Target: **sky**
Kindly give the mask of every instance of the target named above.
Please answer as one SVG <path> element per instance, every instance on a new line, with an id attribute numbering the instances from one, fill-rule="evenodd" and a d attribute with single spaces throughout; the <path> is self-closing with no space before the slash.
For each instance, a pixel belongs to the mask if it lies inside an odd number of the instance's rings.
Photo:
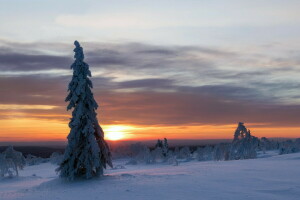
<path id="1" fill-rule="evenodd" d="M 45 1 L 35 0 L 0 0 L 0 141 L 64 141 L 69 132 L 68 122 L 72 112 L 66 110 L 67 103 L 63 101 L 67 95 L 67 87 L 72 75 L 71 65 L 73 61 L 74 40 L 78 40 L 84 49 L 86 62 L 90 65 L 94 85 L 93 92 L 100 107 L 97 111 L 100 122 L 109 140 L 146 140 L 166 137 L 170 139 L 231 139 L 238 122 L 244 122 L 254 135 L 261 137 L 300 137 L 300 122 L 300 49 L 300 2 L 291 0 L 254 0 L 250 1 L 240 0 L 115 0 L 107 1 L 49 0 Z"/>

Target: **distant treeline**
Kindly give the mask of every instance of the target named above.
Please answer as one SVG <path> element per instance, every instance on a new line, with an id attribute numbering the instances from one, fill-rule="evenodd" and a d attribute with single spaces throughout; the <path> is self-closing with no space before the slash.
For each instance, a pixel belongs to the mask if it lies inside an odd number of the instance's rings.
<path id="1" fill-rule="evenodd" d="M 29 154 L 39 157 L 44 158 L 49 158 L 52 153 L 54 152 L 58 152 L 63 153 L 64 151 L 64 147 L 48 147 L 30 146 L 14 146 L 14 149 L 17 151 L 22 152 L 23 155 L 26 156 Z M 8 146 L 0 146 L 0 153 L 4 151 Z"/>

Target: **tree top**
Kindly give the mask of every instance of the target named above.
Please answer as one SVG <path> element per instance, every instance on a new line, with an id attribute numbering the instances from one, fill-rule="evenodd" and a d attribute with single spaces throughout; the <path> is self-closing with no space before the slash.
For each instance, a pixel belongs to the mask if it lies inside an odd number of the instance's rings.
<path id="1" fill-rule="evenodd" d="M 83 61 L 84 58 L 83 49 L 80 45 L 80 44 L 76 39 L 74 42 L 75 47 L 76 46 L 74 50 L 75 53 L 74 57 L 76 60 Z"/>

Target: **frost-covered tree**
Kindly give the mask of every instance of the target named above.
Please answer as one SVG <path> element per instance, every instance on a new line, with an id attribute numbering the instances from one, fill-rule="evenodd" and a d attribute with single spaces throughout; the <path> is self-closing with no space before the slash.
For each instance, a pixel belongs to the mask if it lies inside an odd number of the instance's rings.
<path id="1" fill-rule="evenodd" d="M 245 159 L 256 158 L 257 154 L 256 151 L 258 147 L 259 143 L 259 139 L 258 138 L 251 135 L 250 130 L 247 130 L 243 123 L 239 122 L 238 126 L 235 132 L 233 141 L 231 145 L 229 159 Z"/>
<path id="2" fill-rule="evenodd" d="M 59 152 L 53 152 L 50 157 L 49 159 L 51 163 L 56 165 L 60 164 L 63 158 L 63 155 Z"/>
<path id="3" fill-rule="evenodd" d="M 249 132 L 246 128 L 244 124 L 245 123 L 240 122 L 239 121 L 238 126 L 234 134 L 234 137 L 233 142 L 234 142 L 241 139 L 245 138 L 249 136 Z"/>
<path id="4" fill-rule="evenodd" d="M 206 161 L 214 159 L 213 158 L 213 149 L 210 145 L 206 145 L 204 149 L 203 150 L 203 160 Z"/>
<path id="5" fill-rule="evenodd" d="M 152 163 L 152 158 L 151 153 L 149 148 L 143 144 L 139 142 L 139 143 L 132 144 L 130 147 L 131 153 L 131 157 L 132 157 L 128 164 L 134 164 L 143 163 L 147 164 Z"/>
<path id="6" fill-rule="evenodd" d="M 186 159 L 184 160 L 189 161 L 191 158 L 191 152 L 189 147 L 185 146 L 186 147 L 181 148 L 179 152 L 179 154 L 177 158 L 180 159 Z"/>
<path id="7" fill-rule="evenodd" d="M 213 159 L 216 161 L 224 160 L 224 154 L 223 150 L 221 146 L 221 144 L 219 144 L 214 147 L 213 155 Z"/>
<path id="8" fill-rule="evenodd" d="M 155 148 L 159 148 L 157 147 L 162 148 L 163 146 L 163 142 L 159 139 L 158 139 L 156 144 L 155 147 Z"/>
<path id="9" fill-rule="evenodd" d="M 228 160 L 230 159 L 230 149 L 231 145 L 229 144 L 224 143 L 220 143 L 220 144 L 215 145 L 213 152 L 213 158 L 215 161 Z"/>
<path id="10" fill-rule="evenodd" d="M 18 170 L 19 169 L 23 169 L 26 163 L 25 159 L 21 152 L 14 150 L 12 146 L 9 146 L 4 152 L 0 154 L 0 175 L 1 177 L 8 176 L 10 177 L 19 175 Z"/>
<path id="11" fill-rule="evenodd" d="M 158 139 L 156 144 L 155 147 L 156 148 L 161 148 L 162 150 L 163 156 L 167 157 L 169 149 L 168 141 L 165 137 L 163 141 L 159 139 Z"/>
<path id="12" fill-rule="evenodd" d="M 169 149 L 168 140 L 165 138 L 164 137 L 163 148 L 162 146 L 163 155 L 166 157 L 168 154 Z"/>
<path id="13" fill-rule="evenodd" d="M 47 160 L 33 155 L 32 154 L 28 154 L 26 157 L 26 163 L 28 166 L 37 165 L 38 165 L 46 161 Z"/>
<path id="14" fill-rule="evenodd" d="M 152 162 L 155 163 L 160 163 L 165 161 L 165 155 L 164 157 L 162 148 L 158 147 L 156 148 L 152 151 L 151 150 Z"/>
<path id="15" fill-rule="evenodd" d="M 279 155 L 286 154 L 295 153 L 300 151 L 300 140 L 299 138 L 294 141 L 292 140 L 287 140 L 280 143 L 279 151 Z"/>
<path id="16" fill-rule="evenodd" d="M 75 55 L 75 62 L 71 65 L 71 69 L 73 69 L 73 76 L 68 88 L 69 93 L 65 100 L 68 102 L 67 110 L 73 109 L 72 117 L 69 123 L 70 131 L 68 137 L 68 144 L 65 150 L 64 157 L 57 171 L 60 172 L 60 176 L 72 180 L 77 177 L 81 177 L 90 178 L 96 175 L 98 176 L 103 174 L 103 168 L 106 168 L 107 164 L 112 167 L 111 154 L 108 146 L 104 139 L 104 133 L 97 119 L 96 109 L 99 107 L 95 100 L 91 89 L 93 86 L 90 79 L 91 75 L 88 64 L 84 62 L 84 57 L 83 50 L 78 41 L 74 41 L 75 49 L 74 48 Z"/>
<path id="17" fill-rule="evenodd" d="M 198 147 L 196 151 L 196 156 L 195 156 L 198 161 L 203 161 L 204 159 L 204 148 L 202 147 Z"/>

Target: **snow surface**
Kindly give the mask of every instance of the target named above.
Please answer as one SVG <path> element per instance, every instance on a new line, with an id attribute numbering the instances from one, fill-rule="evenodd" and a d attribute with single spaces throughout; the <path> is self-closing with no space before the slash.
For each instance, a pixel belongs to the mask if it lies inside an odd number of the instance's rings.
<path id="1" fill-rule="evenodd" d="M 47 200 L 73 200 L 80 199 L 133 200 L 137 199 L 150 200 L 158 199 L 187 200 L 191 199 L 218 200 L 226 199 L 231 200 L 246 200 L 250 199 L 279 200 L 300 200 L 300 153 L 281 155 L 277 155 L 273 152 L 269 152 L 265 155 L 260 155 L 259 159 L 214 162 L 216 161 L 199 162 L 195 161 L 180 163 L 179 166 L 172 166 L 164 164 L 146 165 L 126 165 L 124 169 L 109 169 L 105 171 L 105 176 L 101 178 L 96 178 L 89 180 L 80 180 L 73 182 L 62 181 L 53 170 L 58 167 L 49 163 L 25 167 L 24 171 L 20 171 L 20 177 L 11 179 L 7 178 L 0 181 L 0 200 L 6 200 L 11 199 L 34 200 L 40 199 Z M 115 166 L 126 163 L 128 160 L 118 160 L 114 162 Z"/>

